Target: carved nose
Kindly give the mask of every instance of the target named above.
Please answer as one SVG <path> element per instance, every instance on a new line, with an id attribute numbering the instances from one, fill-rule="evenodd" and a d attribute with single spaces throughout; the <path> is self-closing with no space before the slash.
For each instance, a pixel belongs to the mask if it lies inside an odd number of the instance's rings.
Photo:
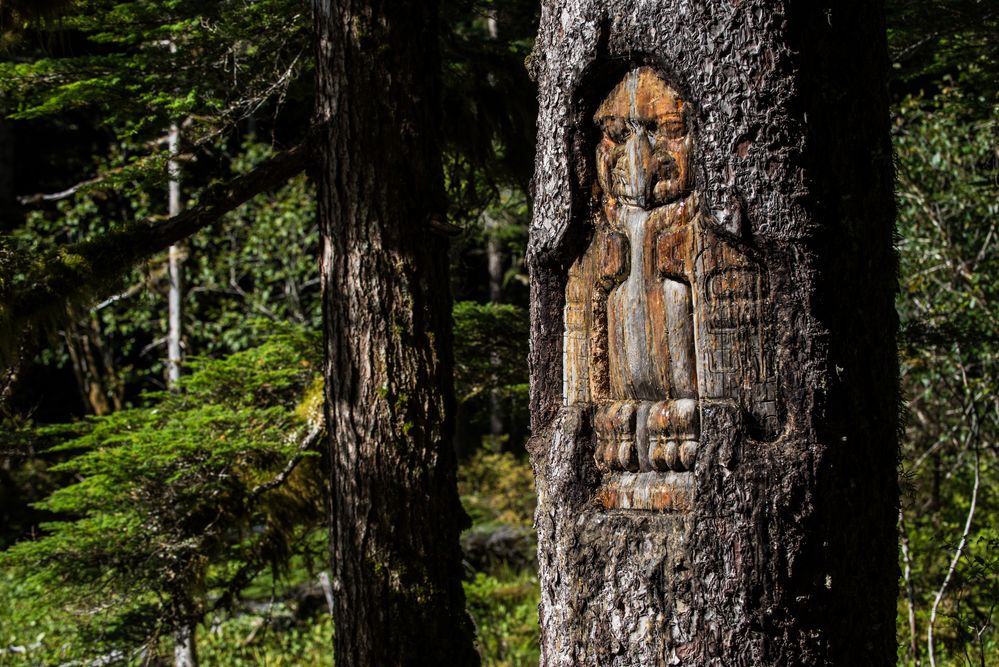
<path id="1" fill-rule="evenodd" d="M 633 200 L 639 206 L 645 208 L 653 199 L 653 193 L 656 185 L 659 181 L 663 170 L 660 157 L 655 155 L 653 146 L 647 133 L 637 130 L 628 140 L 626 148 L 627 152 L 629 181 L 626 185 L 628 198 Z"/>

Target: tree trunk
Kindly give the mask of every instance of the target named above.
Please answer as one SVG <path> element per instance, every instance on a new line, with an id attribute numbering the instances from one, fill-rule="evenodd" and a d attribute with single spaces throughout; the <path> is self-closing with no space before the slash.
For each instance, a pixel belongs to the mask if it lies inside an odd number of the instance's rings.
<path id="1" fill-rule="evenodd" d="M 97 416 L 107 415 L 122 408 L 124 388 L 110 349 L 105 342 L 100 322 L 95 312 L 91 311 L 88 317 L 80 319 L 74 318 L 70 309 L 71 318 L 64 332 L 65 345 L 76 379 L 84 409 Z"/>
<path id="2" fill-rule="evenodd" d="M 439 234 L 444 208 L 440 154 L 434 131 L 438 96 L 437 19 L 435 3 L 358 0 L 316 1 L 317 115 L 326 128 L 319 145 L 318 190 L 323 247 L 321 262 L 327 359 L 325 368 L 330 448 L 332 562 L 336 594 L 335 655 L 336 665 L 477 664 L 471 624 L 465 611 L 458 535 L 465 518 L 456 495 L 456 464 L 451 446 L 454 400 L 452 384 L 451 313 L 446 239 Z"/>
<path id="3" fill-rule="evenodd" d="M 500 222 L 486 212 L 484 216 L 487 238 L 487 264 L 489 279 L 489 292 L 490 304 L 502 304 L 503 260 L 502 247 L 497 228 Z M 500 446 L 504 432 L 503 404 L 501 395 L 498 389 L 494 387 L 489 391 L 489 417 L 491 446 L 496 447 Z M 490 16 L 488 22 L 491 37 L 496 38 L 496 28 L 495 19 Z M 500 362 L 497 355 L 493 355 L 490 360 L 492 368 L 498 368 Z"/>
<path id="4" fill-rule="evenodd" d="M 502 245 L 498 230 L 500 221 L 486 211 L 483 216 L 487 238 L 486 248 L 489 292 L 489 301 L 493 304 L 502 303 L 502 290 L 504 273 Z M 489 409 L 490 443 L 493 448 L 501 446 L 504 433 L 503 404 L 499 390 L 494 387 L 489 391 Z M 495 7 L 491 7 L 486 12 L 486 27 L 490 39 L 497 40 L 499 33 Z M 494 355 L 491 359 L 491 364 L 495 369 L 499 363 L 498 357 Z"/>
<path id="5" fill-rule="evenodd" d="M 183 275 L 182 269 L 183 251 L 179 244 L 172 244 L 168 251 L 168 266 L 169 288 L 168 296 L 167 371 L 167 383 L 170 388 L 175 388 L 180 376 L 180 369 L 182 361 L 182 321 Z M 181 213 L 180 165 L 177 159 L 171 159 L 168 163 L 169 180 L 168 185 L 168 197 L 169 217 L 173 218 Z M 168 133 L 169 151 L 171 158 L 176 158 L 179 152 L 180 130 L 177 123 L 172 123 Z M 175 45 L 170 43 L 171 53 L 176 51 Z"/>
<path id="6" fill-rule="evenodd" d="M 168 250 L 168 281 L 167 386 L 172 391 L 177 391 L 182 361 L 183 269 L 183 250 L 179 244 L 171 244 Z M 171 219 L 181 214 L 181 199 L 180 164 L 177 159 L 180 148 L 180 129 L 178 123 L 172 122 L 168 132 L 168 151 L 171 158 L 168 162 L 168 214 Z M 174 630 L 174 667 L 197 667 L 198 661 L 196 646 L 196 623 L 189 623 Z M 175 54 L 177 50 L 176 44 L 171 41 L 168 46 L 171 54 Z"/>
<path id="7" fill-rule="evenodd" d="M 535 205 L 528 259 L 532 278 L 532 456 L 537 478 L 542 665 L 894 665 L 897 579 L 897 369 L 895 341 L 892 174 L 886 87 L 885 31 L 880 2 L 846 2 L 545 0 L 533 65 L 540 89 Z"/>
<path id="8" fill-rule="evenodd" d="M 197 624 L 192 623 L 174 631 L 174 667 L 198 667 L 198 662 L 196 643 L 196 634 Z"/>

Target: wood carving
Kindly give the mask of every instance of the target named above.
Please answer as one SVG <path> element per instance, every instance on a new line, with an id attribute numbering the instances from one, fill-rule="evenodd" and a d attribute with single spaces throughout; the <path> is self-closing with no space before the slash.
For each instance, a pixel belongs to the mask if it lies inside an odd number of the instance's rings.
<path id="1" fill-rule="evenodd" d="M 569 269 L 566 291 L 564 347 L 564 397 L 567 404 L 590 404 L 596 443 L 596 462 L 605 479 L 595 501 L 603 507 L 629 509 L 682 509 L 690 506 L 693 486 L 690 472 L 697 466 L 701 410 L 712 402 L 736 406 L 744 415 L 751 438 L 772 440 L 780 429 L 772 344 L 767 338 L 768 289 L 764 267 L 744 243 L 705 223 L 692 172 L 694 140 L 688 121 L 688 103 L 650 67 L 639 67 L 626 74 L 600 105 L 593 119 L 602 134 L 596 149 L 597 180 L 602 204 L 588 248 Z"/>

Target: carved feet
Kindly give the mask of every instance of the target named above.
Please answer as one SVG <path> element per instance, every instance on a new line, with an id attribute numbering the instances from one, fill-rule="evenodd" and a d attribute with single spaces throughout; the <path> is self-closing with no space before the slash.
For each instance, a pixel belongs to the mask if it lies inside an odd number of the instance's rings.
<path id="1" fill-rule="evenodd" d="M 624 470 L 634 472 L 640 471 L 640 464 L 636 444 L 636 420 L 638 403 L 619 401 L 605 404 L 597 409 L 594 421 L 597 444 L 596 456 L 598 467 L 604 470 Z"/>
<path id="2" fill-rule="evenodd" d="M 614 401 L 598 406 L 594 418 L 594 426 L 597 442 L 596 461 L 602 471 L 656 472 L 692 470 L 695 464 L 699 434 L 699 412 L 697 399 L 679 399 L 659 402 L 645 401 Z"/>
<path id="3" fill-rule="evenodd" d="M 699 415 L 698 404 L 695 399 L 681 399 L 652 404 L 647 421 L 649 448 L 649 457 L 652 470 L 660 471 L 667 470 L 681 471 L 693 469 L 696 457 L 699 433 Z"/>

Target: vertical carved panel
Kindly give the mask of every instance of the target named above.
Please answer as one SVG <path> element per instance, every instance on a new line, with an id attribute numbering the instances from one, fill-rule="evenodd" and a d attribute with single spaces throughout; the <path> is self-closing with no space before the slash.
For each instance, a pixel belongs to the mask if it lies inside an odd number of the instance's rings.
<path id="1" fill-rule="evenodd" d="M 692 501 L 692 472 L 697 465 L 702 407 L 709 402 L 737 405 L 747 418 L 748 437 L 774 438 L 780 428 L 772 345 L 767 338 L 768 292 L 765 269 L 746 246 L 706 225 L 692 177 L 693 136 L 687 118 L 687 102 L 650 67 L 639 67 L 626 74 L 600 105 L 593 119 L 602 134 L 594 152 L 602 205 L 589 246 L 570 269 L 566 289 L 564 355 L 564 396 L 566 403 L 590 406 L 596 445 L 595 460 L 604 478 L 594 502 L 609 509 L 687 509 Z"/>

